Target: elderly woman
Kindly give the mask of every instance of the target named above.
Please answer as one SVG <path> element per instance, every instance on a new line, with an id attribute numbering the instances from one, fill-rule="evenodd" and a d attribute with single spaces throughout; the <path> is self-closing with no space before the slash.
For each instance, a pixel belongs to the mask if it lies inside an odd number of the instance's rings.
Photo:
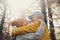
<path id="1" fill-rule="evenodd" d="M 16 36 L 16 40 L 49 40 L 49 35 L 48 30 L 43 20 L 44 18 L 44 16 L 41 12 L 37 11 L 35 13 L 34 11 L 32 15 L 28 17 L 28 18 L 33 22 L 29 24 L 15 29 L 12 31 L 12 36 Z"/>

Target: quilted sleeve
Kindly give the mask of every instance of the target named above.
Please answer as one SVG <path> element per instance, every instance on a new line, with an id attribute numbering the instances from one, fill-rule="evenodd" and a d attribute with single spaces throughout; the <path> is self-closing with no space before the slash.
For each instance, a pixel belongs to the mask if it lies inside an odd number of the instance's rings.
<path id="1" fill-rule="evenodd" d="M 36 32 L 37 28 L 39 27 L 40 23 L 39 21 L 36 21 L 26 26 L 21 27 L 17 28 L 12 31 L 12 36 L 18 35 L 20 35 L 18 34 L 23 35 L 27 33 L 31 33 Z"/>

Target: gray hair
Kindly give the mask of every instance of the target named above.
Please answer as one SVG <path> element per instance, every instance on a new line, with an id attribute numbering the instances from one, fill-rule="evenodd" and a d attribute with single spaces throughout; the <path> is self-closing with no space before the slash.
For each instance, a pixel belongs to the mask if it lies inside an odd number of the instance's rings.
<path id="1" fill-rule="evenodd" d="M 41 17 L 44 21 L 44 14 L 43 13 L 39 11 L 32 12 L 32 15 L 29 16 L 30 19 L 33 15 L 37 15 L 41 16 Z"/>

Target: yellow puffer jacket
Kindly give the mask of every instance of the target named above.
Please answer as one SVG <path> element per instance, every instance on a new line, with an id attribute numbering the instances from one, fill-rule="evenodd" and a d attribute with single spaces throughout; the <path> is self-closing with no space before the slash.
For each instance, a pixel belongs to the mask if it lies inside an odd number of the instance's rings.
<path id="1" fill-rule="evenodd" d="M 19 35 L 19 34 L 22 35 L 28 33 L 36 32 L 37 28 L 39 27 L 40 23 L 41 22 L 37 21 L 35 22 L 34 22 L 26 26 L 21 27 L 17 28 L 16 29 L 12 31 L 12 36 Z"/>
<path id="2" fill-rule="evenodd" d="M 42 37 L 41 40 L 50 40 L 50 39 L 47 26 L 46 27 L 46 23 L 44 26 L 44 32 Z"/>
<path id="3" fill-rule="evenodd" d="M 35 21 L 37 22 L 34 22 L 26 26 L 21 27 L 17 28 L 14 30 L 13 29 L 12 36 L 19 35 L 19 34 L 22 35 L 29 33 L 33 33 L 36 32 L 37 29 L 40 25 L 40 21 Z M 44 32 L 42 38 L 38 40 L 49 40 L 49 35 L 48 30 L 45 24 L 44 27 Z"/>

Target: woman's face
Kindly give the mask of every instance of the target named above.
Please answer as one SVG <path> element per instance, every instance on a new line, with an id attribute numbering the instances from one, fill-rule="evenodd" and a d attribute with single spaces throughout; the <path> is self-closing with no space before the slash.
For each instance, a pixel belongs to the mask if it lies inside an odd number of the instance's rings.
<path id="1" fill-rule="evenodd" d="M 40 19 L 40 16 L 36 15 L 33 15 L 31 19 L 32 21 L 36 21 Z"/>

